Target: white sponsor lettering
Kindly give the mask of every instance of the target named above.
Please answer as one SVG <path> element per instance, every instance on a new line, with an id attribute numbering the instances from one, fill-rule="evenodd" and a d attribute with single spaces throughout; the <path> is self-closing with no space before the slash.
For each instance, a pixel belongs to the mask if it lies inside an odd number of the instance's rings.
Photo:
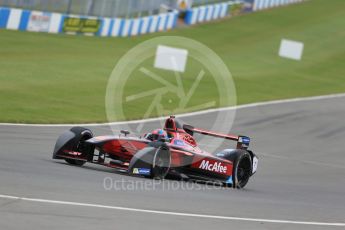
<path id="1" fill-rule="evenodd" d="M 253 160 L 252 172 L 253 174 L 257 171 L 258 163 L 258 158 L 256 157 L 254 157 Z"/>
<path id="2" fill-rule="evenodd" d="M 200 165 L 199 168 L 210 171 L 219 173 L 223 173 L 226 174 L 227 172 L 227 166 L 223 166 L 222 163 L 223 162 L 215 162 L 214 164 L 209 162 L 208 160 L 203 160 Z"/>

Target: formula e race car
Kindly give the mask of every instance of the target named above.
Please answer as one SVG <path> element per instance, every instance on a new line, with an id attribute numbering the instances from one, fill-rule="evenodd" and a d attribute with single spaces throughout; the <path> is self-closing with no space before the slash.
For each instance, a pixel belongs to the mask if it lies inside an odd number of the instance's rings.
<path id="1" fill-rule="evenodd" d="M 173 116 L 170 116 L 165 122 L 163 129 L 159 129 L 140 137 L 129 137 L 130 132 L 122 129 L 120 135 L 94 137 L 92 132 L 88 129 L 80 127 L 75 127 L 63 133 L 58 139 L 55 146 L 53 154 L 53 159 L 62 159 L 73 165 L 81 166 L 88 162 L 113 168 L 132 175 L 142 176 L 150 178 L 163 179 L 170 176 L 174 178 L 178 177 L 182 179 L 202 181 L 219 183 L 226 186 L 237 188 L 243 188 L 247 183 L 250 177 L 256 172 L 258 164 L 258 158 L 252 151 L 248 150 L 250 138 L 245 136 L 241 136 L 222 134 L 196 128 L 190 125 L 184 124 Z M 213 154 L 202 150 L 198 146 L 193 136 L 196 133 L 236 141 L 237 145 L 236 149 L 227 149 Z"/>

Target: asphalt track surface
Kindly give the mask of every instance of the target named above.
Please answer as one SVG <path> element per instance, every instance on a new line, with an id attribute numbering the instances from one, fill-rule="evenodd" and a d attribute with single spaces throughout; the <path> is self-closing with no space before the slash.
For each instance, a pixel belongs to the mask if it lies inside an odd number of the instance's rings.
<path id="1" fill-rule="evenodd" d="M 253 139 L 251 147 L 260 157 L 259 170 L 244 190 L 224 189 L 189 182 L 171 181 L 157 182 L 137 177 L 131 177 L 117 173 L 110 169 L 88 164 L 83 167 L 76 167 L 51 159 L 51 154 L 56 138 L 67 127 L 50 127 L 0 126 L 0 229 L 191 229 L 344 229 L 344 226 L 328 226 L 327 223 L 345 223 L 345 217 L 345 96 L 311 101 L 302 101 L 279 104 L 264 105 L 238 110 L 232 132 L 250 135 Z M 94 206 L 32 201 L 2 197 L 4 195 L 51 200 L 85 203 L 136 209 L 132 210 Z M 185 120 L 199 127 L 212 120 L 213 113 L 190 117 Z M 111 133 L 108 126 L 91 128 L 98 135 Z M 105 178 L 110 182 L 120 181 L 120 185 L 112 188 L 104 187 Z M 240 217 L 241 220 L 214 218 L 213 216 Z M 285 223 L 262 221 L 256 219 L 292 221 Z M 194 216 L 189 214 L 211 215 L 212 217 Z M 313 222 L 320 222 L 326 225 L 307 224 Z M 133 189 L 133 181 L 139 186 Z M 159 212 L 147 212 L 142 210 L 154 210 Z M 306 224 L 292 222 L 294 221 L 308 222 Z"/>

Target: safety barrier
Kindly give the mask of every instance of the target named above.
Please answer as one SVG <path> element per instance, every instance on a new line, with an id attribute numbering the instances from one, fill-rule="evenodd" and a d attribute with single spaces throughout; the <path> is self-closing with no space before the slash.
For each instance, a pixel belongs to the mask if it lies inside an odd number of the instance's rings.
<path id="1" fill-rule="evenodd" d="M 281 6 L 290 4 L 295 3 L 301 2 L 304 0 L 255 0 L 253 6 L 253 11 L 263 10 L 264 9 Z"/>
<path id="2" fill-rule="evenodd" d="M 0 28 L 16 30 L 55 33 L 80 34 L 101 36 L 122 37 L 134 36 L 143 34 L 169 30 L 175 28 L 178 20 L 178 13 L 177 11 L 144 17 L 127 19 L 121 18 L 106 18 L 74 15 L 37 11 L 33 11 L 20 9 L 0 7 Z M 184 20 L 187 25 L 205 22 L 225 17 L 230 14 L 232 14 L 236 4 L 243 3 L 242 11 L 256 11 L 279 6 L 301 2 L 304 0 L 249 0 L 243 1 L 239 1 L 222 3 L 197 7 L 187 10 Z"/>
<path id="3" fill-rule="evenodd" d="M 151 16 L 130 19 L 116 18 L 106 18 L 72 15 L 65 15 L 65 14 L 26 10 L 10 8 L 0 8 L 0 28 L 25 31 L 30 31 L 54 33 L 83 34 L 101 36 L 119 36 L 124 37 L 169 30 L 177 26 L 176 25 L 178 15 L 177 11 Z"/>
<path id="4" fill-rule="evenodd" d="M 252 0 L 244 1 L 239 0 L 237 1 L 231 1 L 217 4 L 195 7 L 189 10 L 187 10 L 185 18 L 185 23 L 189 25 L 205 22 L 225 17 L 231 13 L 231 9 L 232 5 L 239 3 L 243 3 L 244 7 L 243 9 L 245 12 L 256 11 L 274 7 L 276 7 L 296 3 L 304 1 L 302 0 Z M 247 8 L 249 4 L 250 9 Z"/>
<path id="5" fill-rule="evenodd" d="M 229 4 L 227 3 L 221 3 L 219 4 L 208 5 L 197 7 L 195 7 L 191 9 L 187 10 L 185 18 L 185 23 L 189 25 L 213 20 L 225 17 L 228 13 L 228 8 Z"/>

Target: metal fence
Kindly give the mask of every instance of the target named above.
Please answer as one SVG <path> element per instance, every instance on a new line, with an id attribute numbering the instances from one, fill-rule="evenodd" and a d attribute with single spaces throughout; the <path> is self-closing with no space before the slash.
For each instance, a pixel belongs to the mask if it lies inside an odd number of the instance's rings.
<path id="1" fill-rule="evenodd" d="M 126 17 L 124 18 L 157 14 L 165 5 L 169 8 L 176 8 L 177 4 L 177 0 L 0 0 L 0 6 L 19 8 L 34 10 L 54 12 L 83 15 L 87 15 L 107 17 Z M 225 0 L 194 0 L 192 4 L 199 5 L 208 4 L 227 1 Z"/>

